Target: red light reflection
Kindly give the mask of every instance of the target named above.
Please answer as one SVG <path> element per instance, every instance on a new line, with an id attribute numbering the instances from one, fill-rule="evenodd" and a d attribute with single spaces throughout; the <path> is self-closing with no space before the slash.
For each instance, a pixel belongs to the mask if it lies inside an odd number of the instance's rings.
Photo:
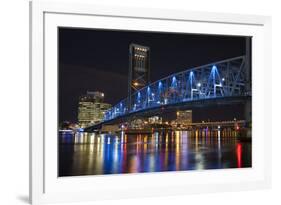
<path id="1" fill-rule="evenodd" d="M 236 145 L 236 149 L 237 163 L 237 167 L 240 168 L 242 167 L 242 147 L 241 143 L 239 143 Z"/>

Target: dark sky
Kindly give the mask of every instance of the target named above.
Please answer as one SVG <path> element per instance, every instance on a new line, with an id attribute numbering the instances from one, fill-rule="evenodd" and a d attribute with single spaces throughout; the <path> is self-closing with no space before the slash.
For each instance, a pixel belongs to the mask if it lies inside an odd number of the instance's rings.
<path id="1" fill-rule="evenodd" d="M 150 47 L 150 51 L 151 83 L 170 74 L 198 66 L 233 57 L 240 56 L 245 54 L 245 38 L 236 36 L 199 35 L 174 33 L 144 32 L 83 29 L 75 28 L 59 28 L 59 113 L 59 121 L 67 120 L 77 122 L 77 112 L 79 96 L 86 93 L 86 91 L 101 91 L 105 93 L 105 102 L 115 105 L 119 101 L 127 96 L 128 72 L 129 59 L 128 54 L 129 44 L 134 43 Z"/>

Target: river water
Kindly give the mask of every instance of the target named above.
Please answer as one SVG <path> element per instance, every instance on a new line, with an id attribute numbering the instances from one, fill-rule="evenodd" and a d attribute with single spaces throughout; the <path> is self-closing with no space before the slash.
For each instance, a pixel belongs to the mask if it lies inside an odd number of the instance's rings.
<path id="1" fill-rule="evenodd" d="M 122 132 L 118 135 L 85 133 L 59 133 L 59 176 L 99 175 L 106 174 L 134 173 L 149 172 L 171 171 L 192 170 L 240 168 L 251 167 L 251 142 L 239 142 L 236 138 L 236 133 L 225 134 L 217 133 L 213 136 L 203 135 L 205 136 L 195 134 L 189 131 L 169 131 L 165 132 L 155 132 L 152 134 L 139 134 L 127 135 Z"/>

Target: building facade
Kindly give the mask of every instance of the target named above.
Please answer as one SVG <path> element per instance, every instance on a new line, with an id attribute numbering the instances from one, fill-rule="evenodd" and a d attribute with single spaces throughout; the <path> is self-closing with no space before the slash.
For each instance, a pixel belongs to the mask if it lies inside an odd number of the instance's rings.
<path id="1" fill-rule="evenodd" d="M 107 103 L 104 103 L 104 93 L 96 91 L 95 92 L 87 91 L 87 94 L 80 97 L 79 101 L 78 112 L 78 120 L 80 127 L 85 127 L 101 122 L 103 119 L 105 111 L 109 109 L 111 105 Z"/>
<path id="2" fill-rule="evenodd" d="M 130 111 L 132 105 L 132 101 L 131 96 L 134 92 L 139 90 L 146 86 L 150 83 L 150 48 L 148 47 L 136 44 L 130 44 L 129 49 L 129 65 L 128 86 L 128 107 Z"/>
<path id="3" fill-rule="evenodd" d="M 173 120 L 171 123 L 173 127 L 179 127 L 184 128 L 188 126 L 192 123 L 192 110 L 180 110 L 182 111 L 177 111 L 176 116 L 176 120 Z"/>
<path id="4" fill-rule="evenodd" d="M 153 116 L 148 118 L 148 123 L 151 124 L 162 124 L 162 117 L 158 116 Z"/>
<path id="5" fill-rule="evenodd" d="M 192 110 L 184 110 L 182 111 L 178 111 L 177 114 L 177 118 L 176 120 L 178 124 L 186 124 L 184 125 L 192 123 Z"/>

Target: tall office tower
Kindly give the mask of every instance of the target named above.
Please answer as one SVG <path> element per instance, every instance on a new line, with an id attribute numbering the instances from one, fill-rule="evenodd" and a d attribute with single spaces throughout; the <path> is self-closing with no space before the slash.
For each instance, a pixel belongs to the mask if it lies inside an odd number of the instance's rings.
<path id="1" fill-rule="evenodd" d="M 78 120 L 80 127 L 87 127 L 87 126 L 101 122 L 104 116 L 105 111 L 109 109 L 111 106 L 110 104 L 102 102 L 104 101 L 104 93 L 96 91 L 97 92 L 91 92 L 87 91 L 87 94 L 80 97 L 79 101 L 78 114 Z"/>
<path id="2" fill-rule="evenodd" d="M 148 85 L 150 81 L 150 61 L 149 63 L 150 55 L 150 51 L 149 47 L 139 45 L 135 44 L 130 44 L 129 51 L 129 66 L 128 87 L 128 109 L 131 110 L 131 106 L 132 102 L 131 95 L 136 91 Z"/>

